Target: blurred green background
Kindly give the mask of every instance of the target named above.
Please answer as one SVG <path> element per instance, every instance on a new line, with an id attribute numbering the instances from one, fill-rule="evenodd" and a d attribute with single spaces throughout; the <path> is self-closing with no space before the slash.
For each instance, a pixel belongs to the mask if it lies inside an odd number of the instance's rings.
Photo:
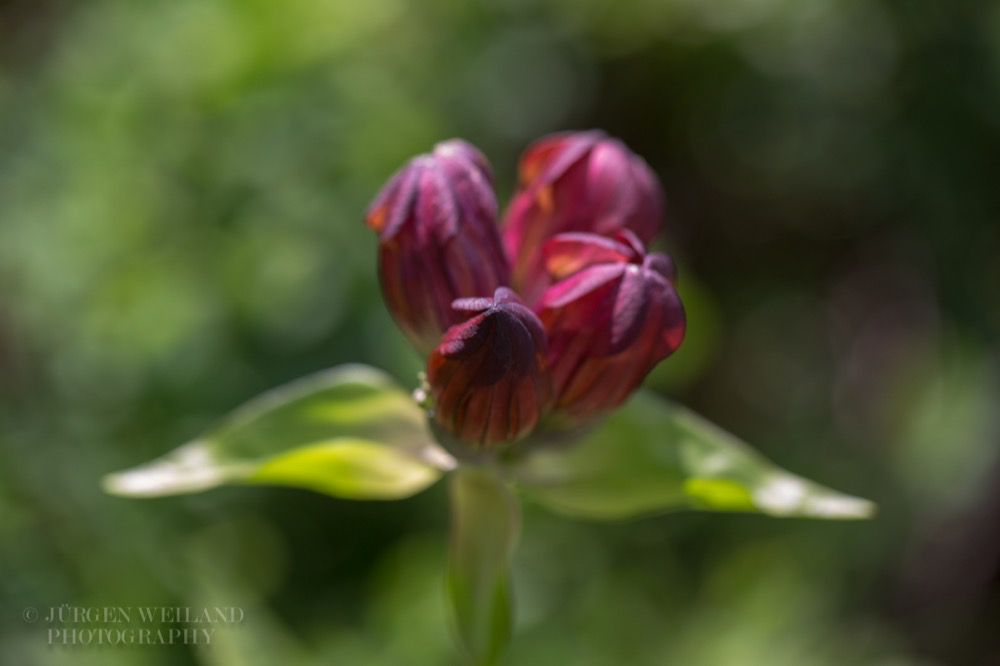
<path id="1" fill-rule="evenodd" d="M 187 497 L 134 501 L 103 495 L 100 476 L 165 453 L 244 400 L 307 372 L 352 360 L 378 365 L 410 385 L 421 363 L 391 323 L 377 292 L 374 239 L 361 220 L 368 201 L 403 160 L 452 135 L 474 142 L 492 159 L 502 202 L 512 191 L 517 153 L 541 133 L 600 126 L 646 157 L 663 181 L 670 204 L 662 246 L 677 259 L 690 323 L 686 343 L 648 382 L 737 433 L 792 471 L 879 502 L 882 513 L 871 523 L 828 523 L 687 512 L 615 525 L 565 521 L 529 507 L 516 569 L 519 622 L 509 664 L 744 666 L 1000 664 L 1000 45 L 1000 4 L 957 0 L 499 0 L 471 2 L 444 0 L 0 0 L 0 664 L 461 664 L 449 636 L 441 581 L 447 516 L 443 485 L 400 503 L 353 503 L 282 488 L 230 488 Z M 44 622 L 25 622 L 23 609 L 61 606 L 239 606 L 246 619 L 217 631 L 211 647 L 50 647 Z"/>

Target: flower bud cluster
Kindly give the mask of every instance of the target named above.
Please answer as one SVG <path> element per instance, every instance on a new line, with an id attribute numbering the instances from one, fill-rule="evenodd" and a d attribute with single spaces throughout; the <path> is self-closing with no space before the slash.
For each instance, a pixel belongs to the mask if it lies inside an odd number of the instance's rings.
<path id="1" fill-rule="evenodd" d="M 458 139 L 438 144 L 431 153 L 414 158 L 392 177 L 369 208 L 366 223 L 378 233 L 380 282 L 389 311 L 416 348 L 427 357 L 427 377 L 433 421 L 472 454 L 496 452 L 552 422 L 570 428 L 598 417 L 622 403 L 655 365 L 681 345 L 686 318 L 675 288 L 676 270 L 668 255 L 647 252 L 645 246 L 658 232 L 664 200 L 657 178 L 645 162 L 617 140 L 596 131 L 556 134 L 538 141 L 527 149 L 520 160 L 518 188 L 499 226 L 490 167 L 480 151 Z"/>

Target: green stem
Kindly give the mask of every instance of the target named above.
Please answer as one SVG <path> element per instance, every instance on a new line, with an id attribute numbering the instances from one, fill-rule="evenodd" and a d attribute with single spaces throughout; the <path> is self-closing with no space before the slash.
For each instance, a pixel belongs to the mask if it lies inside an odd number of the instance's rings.
<path id="1" fill-rule="evenodd" d="M 448 585 L 456 626 L 461 640 L 477 666 L 491 666 L 497 663 L 510 638 L 512 619 L 509 570 L 520 527 L 520 508 L 517 499 L 493 467 L 464 465 L 450 474 L 450 495 L 452 516 L 450 540 Z"/>

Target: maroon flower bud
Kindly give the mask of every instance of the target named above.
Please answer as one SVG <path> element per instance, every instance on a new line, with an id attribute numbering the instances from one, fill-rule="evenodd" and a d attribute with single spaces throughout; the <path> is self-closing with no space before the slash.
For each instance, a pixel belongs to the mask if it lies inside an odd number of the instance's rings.
<path id="1" fill-rule="evenodd" d="M 422 354 L 430 353 L 445 330 L 463 318 L 450 307 L 455 299 L 493 293 L 496 288 L 508 283 L 509 270 L 500 240 L 496 222 L 497 209 L 489 165 L 478 150 L 460 139 L 436 144 L 432 153 L 414 158 L 396 173 L 375 199 L 367 214 L 367 224 L 378 233 L 380 282 L 387 306 L 396 321 Z"/>
<path id="2" fill-rule="evenodd" d="M 674 287 L 675 273 L 673 263 L 666 255 L 658 253 L 647 254 L 642 244 L 631 231 L 620 231 L 612 239 L 592 234 L 570 233 L 559 235 L 547 242 L 543 251 L 547 266 L 557 282 L 546 290 L 536 309 L 547 333 L 549 367 L 556 399 L 555 410 L 574 419 L 591 417 L 622 403 L 655 365 L 678 347 L 684 335 L 685 319 L 682 306 Z"/>
<path id="3" fill-rule="evenodd" d="M 427 361 L 427 378 L 433 403 L 433 419 L 453 436 L 475 449 L 485 451 L 500 443 L 518 439 L 531 431 L 550 402 L 551 392 L 545 365 L 546 345 L 544 332 L 537 316 L 522 304 L 514 292 L 506 288 L 498 288 L 492 298 L 457 299 L 454 303 L 455 310 L 471 318 L 450 328 Z"/>
<path id="4" fill-rule="evenodd" d="M 545 241 L 558 234 L 568 232 L 591 232 L 609 236 L 620 230 L 630 230 L 643 242 L 649 242 L 659 229 L 663 206 L 663 196 L 658 180 L 646 163 L 623 144 L 599 131 L 554 134 L 535 142 L 523 153 L 519 166 L 519 187 L 505 215 L 503 230 L 504 245 L 513 267 L 513 284 L 529 304 L 533 304 L 550 282 L 539 250 Z"/>

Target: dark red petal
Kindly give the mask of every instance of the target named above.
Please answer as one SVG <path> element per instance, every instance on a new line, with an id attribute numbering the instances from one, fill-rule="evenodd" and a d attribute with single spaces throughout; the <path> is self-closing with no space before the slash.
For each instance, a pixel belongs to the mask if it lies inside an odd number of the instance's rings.
<path id="1" fill-rule="evenodd" d="M 466 321 L 451 327 L 427 361 L 427 377 L 434 403 L 434 420 L 460 440 L 477 449 L 510 441 L 531 432 L 552 398 L 547 370 L 545 336 L 537 316 L 522 304 L 514 292 L 502 287 L 495 290 L 493 299 L 459 299 L 455 304 L 479 313 Z"/>
<path id="2" fill-rule="evenodd" d="M 443 337 L 437 351 L 446 358 L 460 359 L 469 356 L 477 351 L 487 340 L 491 332 L 493 322 L 487 314 L 482 313 L 466 321 L 462 325 L 451 327 Z"/>
<path id="3" fill-rule="evenodd" d="M 477 174 L 492 184 L 492 170 L 489 163 L 481 152 L 466 141 L 459 139 L 453 139 L 437 143 L 434 148 L 434 155 L 442 159 L 445 164 L 459 163 L 459 169 L 466 171 L 470 165 Z"/>
<path id="4" fill-rule="evenodd" d="M 614 239 L 589 233 L 577 232 L 568 232 L 555 236 L 546 242 L 542 249 L 546 269 L 553 278 L 558 280 L 574 273 L 592 264 L 614 262 L 629 261 L 633 255 L 632 249 Z"/>
<path id="5" fill-rule="evenodd" d="M 530 306 L 534 306 L 552 278 L 545 268 L 546 259 L 541 249 L 547 240 L 559 234 L 574 232 L 594 233 L 610 237 L 622 230 L 632 231 L 640 241 L 649 241 L 659 227 L 662 210 L 662 195 L 655 176 L 646 163 L 619 141 L 596 131 L 561 134 L 545 138 L 529 147 L 522 158 L 520 184 L 504 216 L 503 244 L 513 269 L 512 282 Z M 580 269 L 587 259 L 567 263 L 568 253 L 558 252 L 551 266 L 559 278 Z"/>
<path id="6" fill-rule="evenodd" d="M 676 284 L 676 268 L 674 263 L 671 258 L 664 254 L 660 253 L 652 253 L 646 257 L 643 266 L 648 269 L 657 272 L 665 278 L 672 284 Z"/>
<path id="7" fill-rule="evenodd" d="M 646 280 L 639 267 L 632 264 L 626 268 L 618 286 L 611 318 L 611 329 L 607 354 L 617 354 L 635 341 L 647 315 L 649 297 Z"/>
<path id="8" fill-rule="evenodd" d="M 422 353 L 430 353 L 446 328 L 465 319 L 464 312 L 451 308 L 454 299 L 485 296 L 509 282 L 509 268 L 496 223 L 496 201 L 492 190 L 489 166 L 482 154 L 470 145 L 460 140 L 451 140 L 437 145 L 432 153 L 414 158 L 392 177 L 369 208 L 366 221 L 379 235 L 379 263 L 380 281 L 389 311 L 406 334 Z"/>
<path id="9" fill-rule="evenodd" d="M 654 366 L 678 347 L 684 333 L 684 313 L 672 283 L 661 271 L 669 272 L 673 264 L 663 255 L 646 255 L 641 242 L 631 231 L 617 233 L 615 241 L 603 241 L 592 244 L 604 248 L 621 247 L 620 253 L 607 252 L 608 262 L 591 264 L 548 288 L 539 302 L 538 311 L 549 340 L 549 366 L 556 395 L 556 410 L 570 420 L 586 420 L 620 404 L 635 389 Z M 582 234 L 573 238 L 581 248 L 588 239 Z"/>
<path id="10" fill-rule="evenodd" d="M 489 298 L 463 298 L 454 300 L 451 305 L 453 309 L 464 312 L 477 313 L 487 309 L 493 305 L 493 299 Z"/>
<path id="11" fill-rule="evenodd" d="M 521 187 L 530 187 L 540 179 L 550 180 L 564 173 L 573 164 L 584 157 L 587 152 L 604 136 L 603 132 L 593 130 L 584 132 L 567 132 L 554 134 L 540 139 L 526 149 L 519 163 L 519 183 Z"/>
<path id="12" fill-rule="evenodd" d="M 625 264 L 601 264 L 576 273 L 548 288 L 538 305 L 538 310 L 557 308 L 563 307 L 572 302 L 577 301 L 597 290 L 620 278 L 625 268 Z"/>

